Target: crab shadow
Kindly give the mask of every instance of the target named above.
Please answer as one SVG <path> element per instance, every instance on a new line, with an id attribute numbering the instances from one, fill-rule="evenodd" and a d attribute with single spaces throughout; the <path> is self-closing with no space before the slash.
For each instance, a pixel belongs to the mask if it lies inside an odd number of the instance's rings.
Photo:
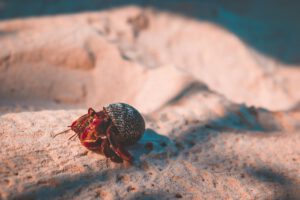
<path id="1" fill-rule="evenodd" d="M 140 163 L 142 157 L 147 155 L 151 153 L 152 154 L 160 154 L 165 152 L 165 147 L 170 146 L 174 144 L 172 140 L 168 137 L 160 134 L 155 131 L 152 129 L 146 129 L 142 137 L 139 142 L 135 145 L 131 147 L 129 147 L 129 151 L 131 151 L 135 159 L 135 163 Z"/>

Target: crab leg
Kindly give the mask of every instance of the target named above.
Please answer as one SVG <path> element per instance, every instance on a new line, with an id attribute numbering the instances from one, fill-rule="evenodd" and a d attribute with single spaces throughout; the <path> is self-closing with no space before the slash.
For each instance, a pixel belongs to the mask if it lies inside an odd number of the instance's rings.
<path id="1" fill-rule="evenodd" d="M 110 125 L 107 130 L 106 133 L 108 140 L 109 140 L 111 149 L 122 159 L 128 161 L 126 162 L 132 163 L 133 159 L 133 157 L 131 155 L 123 146 L 113 139 L 113 132 L 111 130 L 112 125 Z"/>
<path id="2" fill-rule="evenodd" d="M 102 141 L 101 145 L 100 150 L 104 155 L 105 157 L 109 158 L 114 162 L 121 163 L 124 161 L 110 148 L 108 139 L 107 138 L 103 140 Z"/>

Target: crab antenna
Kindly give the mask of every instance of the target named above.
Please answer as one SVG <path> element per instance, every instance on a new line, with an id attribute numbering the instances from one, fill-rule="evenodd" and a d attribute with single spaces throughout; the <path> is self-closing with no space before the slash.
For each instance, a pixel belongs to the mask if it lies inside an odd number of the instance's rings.
<path id="1" fill-rule="evenodd" d="M 53 138 L 61 134 L 63 134 L 71 130 L 72 129 L 68 129 L 66 130 L 65 130 L 61 132 L 54 135 Z"/>
<path id="2" fill-rule="evenodd" d="M 78 135 L 77 133 L 73 134 L 68 140 L 70 140 L 74 138 L 74 137 Z"/>

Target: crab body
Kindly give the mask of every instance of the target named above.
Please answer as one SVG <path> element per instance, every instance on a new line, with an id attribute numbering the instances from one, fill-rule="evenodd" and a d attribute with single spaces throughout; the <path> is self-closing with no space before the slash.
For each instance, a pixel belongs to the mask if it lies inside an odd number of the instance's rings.
<path id="1" fill-rule="evenodd" d="M 88 149 L 102 154 L 114 162 L 120 163 L 124 161 L 124 160 L 130 163 L 133 161 L 133 157 L 130 154 L 124 147 L 135 144 L 141 137 L 145 129 L 145 123 L 143 118 L 139 112 L 134 108 L 128 104 L 120 103 L 116 103 L 103 107 L 103 110 L 97 112 L 90 108 L 88 109 L 88 113 L 80 117 L 72 123 L 71 128 L 77 135 L 80 140 L 82 145 Z"/>

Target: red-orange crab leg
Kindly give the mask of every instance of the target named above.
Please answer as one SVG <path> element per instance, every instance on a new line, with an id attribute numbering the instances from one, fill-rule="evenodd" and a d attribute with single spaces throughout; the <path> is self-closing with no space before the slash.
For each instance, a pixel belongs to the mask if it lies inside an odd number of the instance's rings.
<path id="1" fill-rule="evenodd" d="M 110 125 L 107 130 L 106 133 L 108 139 L 111 145 L 112 146 L 110 146 L 115 153 L 122 159 L 128 161 L 126 162 L 132 163 L 133 159 L 133 158 L 129 152 L 120 144 L 112 138 L 113 136 L 113 134 L 111 130 L 112 125 Z"/>
<path id="2" fill-rule="evenodd" d="M 102 139 L 101 147 L 101 151 L 105 156 L 106 158 L 110 158 L 111 161 L 118 163 L 122 163 L 124 161 L 110 148 L 109 144 L 110 144 L 107 138 L 103 140 Z"/>

